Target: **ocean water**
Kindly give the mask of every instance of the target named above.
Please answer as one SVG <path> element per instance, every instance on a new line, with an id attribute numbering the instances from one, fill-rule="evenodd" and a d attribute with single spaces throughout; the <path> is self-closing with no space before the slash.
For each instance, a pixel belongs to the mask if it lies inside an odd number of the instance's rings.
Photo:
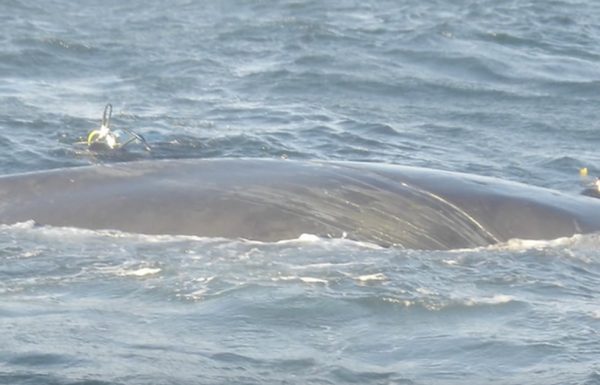
<path id="1" fill-rule="evenodd" d="M 582 190 L 577 169 L 588 166 L 591 175 L 599 175 L 600 3 L 589 0 L 460 1 L 313 1 L 307 0 L 139 1 L 1 0 L 0 5 L 0 175 L 135 159 L 245 157 L 365 161 L 401 164 L 486 175 L 578 194 Z M 309 235 L 273 243 L 177 236 L 158 236 L 38 226 L 29 222 L 0 226 L 0 384 L 483 384 L 600 384 L 600 237 L 594 233 L 549 241 L 515 240 L 488 248 L 431 252 L 390 248 L 338 239 L 320 239 Z M 75 143 L 99 126 L 105 104 L 113 104 L 113 126 L 129 128 L 145 136 L 153 151 L 132 144 L 125 153 L 92 156 Z"/>

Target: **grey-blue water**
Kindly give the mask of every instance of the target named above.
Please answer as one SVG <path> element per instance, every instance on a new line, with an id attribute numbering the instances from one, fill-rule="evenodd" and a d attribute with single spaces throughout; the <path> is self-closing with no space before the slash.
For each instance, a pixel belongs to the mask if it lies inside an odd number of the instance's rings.
<path id="1" fill-rule="evenodd" d="M 309 0 L 135 1 L 1 0 L 0 5 L 0 174 L 145 158 L 244 157 L 353 160 L 403 164 L 474 173 L 548 187 L 576 194 L 581 190 L 577 169 L 587 165 L 592 175 L 600 174 L 600 3 L 592 0 L 324 1 Z M 600 238 L 594 234 L 544 242 L 516 241 L 485 249 L 442 252 L 426 252 L 307 237 L 275 243 L 254 243 L 243 240 L 156 236 L 35 226 L 30 222 L 0 227 L 0 384 L 600 384 Z M 126 154 L 90 158 L 73 145 L 99 124 L 105 103 L 114 105 L 113 125 L 134 129 L 154 146 L 151 154 L 133 144 Z"/>

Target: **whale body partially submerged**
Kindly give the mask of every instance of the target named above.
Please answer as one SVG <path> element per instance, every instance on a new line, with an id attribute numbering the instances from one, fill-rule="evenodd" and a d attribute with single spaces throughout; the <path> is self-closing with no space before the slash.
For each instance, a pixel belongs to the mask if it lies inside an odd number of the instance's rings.
<path id="1" fill-rule="evenodd" d="M 368 163 L 240 159 L 181 160 L 143 161 L 71 168 L 0 177 L 0 223 L 9 224 L 31 220 L 41 225 L 66 226 L 90 229 L 114 229 L 133 233 L 190 235 L 272 241 L 296 238 L 305 233 L 326 237 L 337 237 L 416 249 L 450 249 L 478 247 L 506 241 L 513 238 L 530 239 L 549 239 L 600 230 L 600 200 L 479 176 L 409 167 Z"/>

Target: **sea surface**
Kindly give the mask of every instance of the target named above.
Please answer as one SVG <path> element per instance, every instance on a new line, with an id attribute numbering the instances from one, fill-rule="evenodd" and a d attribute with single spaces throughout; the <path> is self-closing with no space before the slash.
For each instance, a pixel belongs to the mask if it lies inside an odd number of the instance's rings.
<path id="1" fill-rule="evenodd" d="M 135 159 L 243 157 L 363 161 L 418 166 L 484 175 L 580 194 L 579 167 L 588 167 L 592 176 L 600 175 L 600 2 L 589 0 L 459 0 L 455 1 L 283 0 L 158 1 L 154 0 L 1 0 L 0 5 L 0 175 Z M 0 226 L 0 383 L 70 385 L 181 384 L 600 384 L 600 234 L 581 235 L 549 241 L 515 240 L 488 248 L 431 252 L 307 236 L 271 243 L 178 236 L 158 236 L 42 226 L 28 222 Z M 105 104 L 113 104 L 112 126 L 137 131 L 152 147 L 151 153 L 135 142 L 119 153 L 92 154 L 78 142 L 99 126 Z"/>

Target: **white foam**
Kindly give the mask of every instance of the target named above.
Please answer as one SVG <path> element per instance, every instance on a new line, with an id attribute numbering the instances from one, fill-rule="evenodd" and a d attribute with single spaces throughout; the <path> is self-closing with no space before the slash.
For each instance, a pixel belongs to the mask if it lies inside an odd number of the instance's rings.
<path id="1" fill-rule="evenodd" d="M 452 266 L 457 265 L 460 263 L 456 260 L 452 259 L 444 259 L 442 262 L 446 264 Z"/>
<path id="2" fill-rule="evenodd" d="M 160 272 L 162 270 L 159 268 L 139 268 L 141 269 L 131 270 L 123 270 L 121 275 L 126 276 L 131 276 L 142 277 L 150 275 L 154 275 Z"/>
<path id="3" fill-rule="evenodd" d="M 203 289 L 199 289 L 194 291 L 193 292 L 182 295 L 182 297 L 189 300 L 198 301 L 203 300 L 208 290 L 204 288 Z"/>
<path id="4" fill-rule="evenodd" d="M 272 281 L 288 281 L 297 279 L 299 277 L 293 276 L 282 276 L 278 277 L 272 278 Z"/>
<path id="5" fill-rule="evenodd" d="M 305 283 L 317 284 L 327 284 L 328 282 L 327 280 L 318 278 L 310 277 L 299 277 L 300 280 Z"/>
<path id="6" fill-rule="evenodd" d="M 490 246 L 490 249 L 512 251 L 533 250 L 531 249 L 540 250 L 550 248 L 569 246 L 581 240 L 581 235 L 577 234 L 570 237 L 562 237 L 551 240 L 539 240 L 517 239 L 513 239 L 501 244 Z"/>
<path id="7" fill-rule="evenodd" d="M 478 252 L 483 250 L 496 251 L 501 251 L 518 252 L 532 250 L 542 250 L 547 249 L 571 247 L 582 243 L 583 240 L 590 240 L 597 245 L 598 239 L 598 234 L 588 234 L 584 235 L 580 234 L 576 234 L 568 237 L 561 237 L 550 240 L 540 240 L 513 238 L 505 242 L 491 245 L 473 248 L 449 250 L 452 252 L 467 252 L 471 251 Z M 443 261 L 448 264 L 455 264 L 457 261 L 449 260 Z"/>
<path id="8" fill-rule="evenodd" d="M 122 239 L 122 238 L 151 243 L 167 243 L 175 241 L 225 242 L 240 242 L 244 244 L 259 245 L 280 244 L 285 245 L 289 244 L 294 245 L 312 244 L 335 245 L 347 245 L 364 248 L 379 250 L 384 248 L 374 243 L 352 240 L 348 238 L 345 232 L 339 237 L 330 236 L 326 237 L 321 237 L 313 234 L 305 233 L 301 234 L 296 238 L 268 242 L 239 238 L 207 237 L 188 235 L 148 234 L 134 233 L 111 229 L 96 230 L 65 226 L 38 225 L 35 221 L 30 220 L 9 225 L 0 225 L 0 229 L 13 230 L 32 230 L 37 231 L 44 235 L 54 237 L 63 237 L 68 236 L 69 238 L 84 237 L 101 237 Z"/>
<path id="9" fill-rule="evenodd" d="M 272 278 L 273 281 L 291 281 L 298 280 L 304 283 L 313 284 L 326 284 L 330 283 L 327 280 L 319 278 L 314 277 L 302 276 L 279 276 L 281 277 Z"/>
<path id="10" fill-rule="evenodd" d="M 317 236 L 312 234 L 301 234 L 299 238 L 297 240 L 301 242 L 306 242 L 310 243 L 317 242 L 321 239 Z"/>
<path id="11" fill-rule="evenodd" d="M 386 276 L 382 273 L 376 273 L 374 274 L 364 275 L 356 277 L 355 279 L 361 282 L 378 281 L 383 281 L 388 280 L 387 276 Z"/>
<path id="12" fill-rule="evenodd" d="M 373 243 L 353 240 L 347 238 L 347 234 L 344 232 L 341 237 L 335 237 L 331 236 L 327 237 L 321 237 L 313 234 L 303 233 L 298 238 L 281 240 L 274 242 L 277 244 L 329 244 L 347 244 L 363 248 L 374 249 L 378 250 L 383 248 L 380 246 Z M 268 244 L 269 242 L 256 241 L 250 240 L 244 240 L 245 242 L 255 244 Z"/>
<path id="13" fill-rule="evenodd" d="M 159 234 L 155 235 L 127 232 L 119 230 L 109 229 L 103 229 L 97 230 L 67 226 L 38 225 L 34 220 L 22 222 L 9 225 L 0 225 L 0 229 L 7 230 L 33 230 L 47 236 L 64 238 L 65 237 L 73 238 L 82 237 L 94 237 L 115 238 L 120 239 L 122 238 L 151 243 L 165 243 L 184 240 L 199 241 L 217 241 L 221 242 L 230 240 L 225 238 L 211 237 L 204 237 L 189 235 L 179 235 Z"/>
<path id="14" fill-rule="evenodd" d="M 22 258 L 26 259 L 29 258 L 33 258 L 39 256 L 43 253 L 41 250 L 37 250 L 33 249 L 35 250 L 25 251 L 20 254 L 19 254 L 18 258 Z"/>
<path id="15" fill-rule="evenodd" d="M 162 270 L 159 268 L 144 267 L 135 269 L 131 269 L 120 267 L 106 267 L 98 269 L 106 272 L 111 273 L 118 276 L 126 276 L 143 277 L 157 274 Z"/>
<path id="16" fill-rule="evenodd" d="M 507 295 L 498 294 L 491 297 L 473 298 L 467 299 L 464 304 L 468 306 L 487 305 L 495 305 L 508 303 L 514 301 L 514 297 Z"/>
<path id="17" fill-rule="evenodd" d="M 415 291 L 420 294 L 430 296 L 436 295 L 438 294 L 434 291 L 430 289 L 422 287 L 420 287 L 415 290 Z"/>
<path id="18" fill-rule="evenodd" d="M 296 270 L 319 269 L 323 270 L 324 269 L 347 267 L 358 265 L 362 265 L 362 262 L 335 262 L 337 263 L 329 262 L 324 262 L 320 263 L 312 263 L 301 265 L 290 266 L 290 268 Z"/>
<path id="19" fill-rule="evenodd" d="M 409 307 L 415 305 L 415 301 L 408 300 L 404 299 L 400 299 L 388 297 L 384 297 L 382 300 L 385 302 L 402 305 L 406 307 Z"/>
<path id="20" fill-rule="evenodd" d="M 36 222 L 32 220 L 28 220 L 28 221 L 14 223 L 9 225 L 5 224 L 0 225 L 0 229 L 31 229 L 35 227 L 36 226 Z"/>
<path id="21" fill-rule="evenodd" d="M 215 279 L 217 277 L 215 276 L 210 276 L 208 277 L 200 277 L 193 280 L 194 282 L 201 283 L 209 283 Z"/>

